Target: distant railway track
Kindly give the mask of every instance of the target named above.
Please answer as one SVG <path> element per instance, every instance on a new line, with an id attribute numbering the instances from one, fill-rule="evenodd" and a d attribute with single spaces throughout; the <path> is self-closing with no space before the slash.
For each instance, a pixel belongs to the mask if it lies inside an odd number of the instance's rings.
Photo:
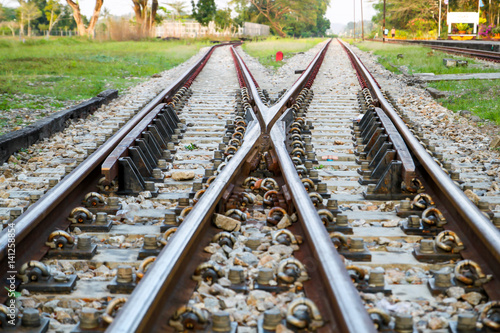
<path id="1" fill-rule="evenodd" d="M 497 329 L 499 323 L 500 236 L 490 206 L 475 206 L 464 193 L 456 174 L 447 168 L 443 154 L 437 154 L 424 138 L 419 138 L 418 122 L 399 112 L 395 102 L 383 90 L 348 46 L 337 41 L 326 43 L 299 78 L 290 88 L 273 99 L 256 81 L 234 46 L 213 46 L 199 61 L 15 221 L 17 288 L 30 290 L 56 318 L 63 317 L 68 301 L 80 302 L 72 314 L 79 319 L 75 329 L 68 316 L 68 331 L 147 332 L 165 331 L 234 332 L 245 327 L 252 332 L 271 332 L 288 328 L 295 332 L 338 332 L 409 331 L 436 326 L 423 314 L 414 322 L 410 313 L 393 311 L 383 303 L 401 301 L 390 298 L 392 293 L 409 302 L 442 302 L 441 293 L 464 303 L 475 296 L 483 307 L 464 306 L 447 324 L 451 327 Z M 350 79 L 357 78 L 362 89 L 346 85 L 343 95 L 330 92 L 331 75 L 341 75 L 328 66 L 334 57 L 344 57 L 344 71 L 348 71 L 341 44 L 356 71 L 345 75 Z M 8 234 L 4 230 L 0 236 L 2 271 L 9 272 Z M 389 279 L 395 265 L 402 274 L 422 282 L 402 286 Z M 24 306 L 21 326 L 38 314 Z M 393 252 L 394 244 L 411 244 L 407 251 Z M 8 311 L 0 314 L 3 329 Z M 223 66 L 232 58 L 235 67 Z M 417 268 L 425 277 L 412 275 Z M 60 272 L 51 275 L 51 266 Z M 335 150 L 335 158 L 325 152 Z M 40 326 L 49 324 L 43 317 Z"/>
<path id="2" fill-rule="evenodd" d="M 479 50 L 473 50 L 465 48 L 453 47 L 436 46 L 432 45 L 434 46 L 429 46 L 433 49 L 455 54 L 468 56 L 477 58 L 489 61 L 500 62 L 500 53 L 496 52 Z"/>
<path id="3" fill-rule="evenodd" d="M 482 50 L 462 47 L 451 46 L 447 46 L 435 45 L 431 43 L 427 43 L 426 41 L 412 41 L 411 45 L 412 44 L 421 44 L 436 50 L 442 51 L 448 53 L 466 56 L 480 59 L 488 61 L 500 62 L 500 53 L 498 52 Z M 408 44 L 408 42 L 401 40 L 386 40 L 387 43 Z M 372 40 L 376 41 L 382 42 L 378 40 Z"/>

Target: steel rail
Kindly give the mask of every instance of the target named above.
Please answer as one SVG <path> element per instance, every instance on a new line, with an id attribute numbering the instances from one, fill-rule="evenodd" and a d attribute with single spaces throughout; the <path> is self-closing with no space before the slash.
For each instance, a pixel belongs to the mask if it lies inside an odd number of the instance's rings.
<path id="1" fill-rule="evenodd" d="M 436 193 L 434 199 L 443 200 L 444 207 L 450 207 L 443 212 L 449 221 L 456 221 L 456 227 L 461 230 L 461 237 L 466 247 L 466 251 L 460 252 L 466 256 L 471 256 L 479 263 L 486 264 L 481 267 L 486 273 L 493 274 L 494 281 L 500 281 L 500 233 L 495 227 L 456 185 L 427 152 L 396 112 L 390 103 L 386 100 L 377 84 L 359 58 L 345 42 L 339 40 L 353 56 L 358 68 L 362 73 L 374 96 L 380 102 L 380 106 L 391 119 L 420 165 L 422 172 L 432 180 L 426 184 L 426 189 L 433 189 Z M 491 282 L 484 286 L 490 297 L 495 300 L 500 298 L 500 289 L 493 286 Z M 471 249 L 475 249 L 478 253 L 474 254 Z"/>
<path id="2" fill-rule="evenodd" d="M 272 145 L 277 153 L 281 170 L 294 202 L 295 207 L 303 222 L 303 226 L 308 244 L 310 245 L 324 284 L 327 288 L 325 293 L 335 316 L 335 322 L 328 322 L 328 328 L 332 332 L 376 332 L 372 321 L 362 303 L 358 292 L 352 283 L 351 279 L 320 218 L 301 181 L 285 146 L 284 121 L 276 123 L 278 119 L 282 119 L 287 115 L 281 113 L 287 102 L 298 95 L 307 82 L 315 67 L 321 65 L 321 55 L 326 53 L 330 40 L 315 57 L 301 77 L 297 80 L 278 103 L 270 108 L 265 107 L 264 103 L 255 103 L 264 107 L 258 111 L 266 115 L 266 130 L 271 129 L 270 134 Z M 256 90 L 251 80 L 248 81 L 252 91 Z M 258 93 L 256 98 L 260 99 Z M 240 56 L 238 61 L 242 61 Z"/>
<path id="3" fill-rule="evenodd" d="M 189 278 L 192 272 L 185 272 L 189 269 L 185 261 L 189 261 L 190 250 L 201 244 L 200 240 L 203 235 L 203 231 L 211 222 L 213 213 L 216 205 L 233 179 L 238 175 L 237 171 L 241 169 L 247 158 L 256 147 L 260 134 L 259 127 L 254 119 L 250 124 L 241 147 L 220 173 L 197 203 L 160 253 L 144 277 L 135 289 L 106 332 L 154 332 L 162 325 L 158 321 L 168 322 L 161 314 L 161 305 L 179 297 L 179 293 L 186 293 L 178 287 L 182 276 Z"/>
<path id="4" fill-rule="evenodd" d="M 333 244 L 311 200 L 296 171 L 285 145 L 285 123 L 282 119 L 271 129 L 271 137 L 273 146 L 277 154 L 280 166 L 298 213 L 304 223 L 305 237 L 311 246 L 313 254 L 324 283 L 327 287 L 323 295 L 329 300 L 335 316 L 335 322 L 329 322 L 329 329 L 333 332 L 376 332 L 374 325 L 362 303 L 359 294 L 346 270 L 345 265 Z M 282 118 L 286 117 L 285 113 Z"/>
<path id="5" fill-rule="evenodd" d="M 188 263 L 189 253 L 193 254 L 193 249 L 204 245 L 200 240 L 210 223 L 215 206 L 230 182 L 237 176 L 249 156 L 258 148 L 259 140 L 265 140 L 266 136 L 261 135 L 262 129 L 255 113 L 250 109 L 253 119 L 244 139 L 243 144 L 198 202 L 169 242 L 161 252 L 141 282 L 136 288 L 106 332 L 137 332 L 154 331 L 165 327 L 167 319 L 173 314 L 172 302 L 182 299 L 186 301 L 189 297 L 180 286 L 182 277 L 190 276 L 192 271 Z M 333 298 L 327 300 L 333 304 L 332 308 L 341 310 L 339 323 L 328 323 L 336 327 L 349 329 L 342 331 L 359 332 L 374 332 L 374 326 L 363 307 L 358 293 L 352 284 L 349 276 L 307 194 L 306 195 L 309 209 L 300 214 L 305 218 L 309 244 L 314 248 L 316 240 L 323 246 L 315 248 L 314 254 L 320 264 L 320 269 L 326 271 L 323 276 L 332 292 L 327 293 Z M 245 78 L 245 82 L 254 99 L 255 107 L 263 118 L 268 109 L 260 99 L 257 88 L 240 56 L 235 52 L 235 58 L 241 71 Z M 288 95 L 298 94 L 300 87 L 304 85 L 308 77 L 306 74 L 303 79 L 295 83 Z M 300 185 L 304 193 L 305 190 L 294 169 L 286 172 L 293 172 L 296 178 L 289 178 L 296 182 L 294 189 Z M 305 199 L 301 195 L 295 203 L 298 207 Z M 162 304 L 171 307 L 170 311 L 162 310 Z M 309 222 L 310 214 L 317 217 Z M 287 101 L 280 102 L 283 107 Z M 332 331 L 330 326 L 324 330 Z M 327 264 L 324 268 L 322 264 Z"/>
<path id="6" fill-rule="evenodd" d="M 79 203 L 83 199 L 84 191 L 91 192 L 101 173 L 95 171 L 105 159 L 128 133 L 161 102 L 173 96 L 177 91 L 210 53 L 213 48 L 221 45 L 215 45 L 210 48 L 196 63 L 189 68 L 177 79 L 150 102 L 137 114 L 100 147 L 64 178 L 55 186 L 44 194 L 37 202 L 32 205 L 19 217 L 13 222 L 15 231 L 16 249 L 16 261 L 18 265 L 29 260 L 38 260 L 46 253 L 47 248 L 45 244 L 46 239 L 54 228 L 66 228 L 70 223 L 65 219 L 71 209 L 70 205 Z M 7 251 L 10 237 L 9 228 L 5 228 L 0 234 L 0 271 L 3 278 L 10 271 L 15 271 L 8 264 Z M 0 298 L 5 298 L 6 290 L 2 288 L 0 292 Z M 32 249 L 40 249 L 35 251 Z"/>
<path id="7" fill-rule="evenodd" d="M 434 49 L 446 52 L 469 56 L 473 57 L 477 57 L 485 59 L 492 61 L 499 62 L 500 60 L 500 54 L 497 52 L 489 51 L 485 51 L 472 49 L 455 47 L 444 46 L 440 46 L 425 44 L 425 45 Z"/>

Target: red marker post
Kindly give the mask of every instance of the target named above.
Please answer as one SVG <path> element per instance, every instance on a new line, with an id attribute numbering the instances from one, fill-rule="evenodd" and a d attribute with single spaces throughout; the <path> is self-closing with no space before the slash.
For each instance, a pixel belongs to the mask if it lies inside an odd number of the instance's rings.
<path id="1" fill-rule="evenodd" d="M 276 61 L 282 61 L 283 59 L 283 53 L 280 51 L 279 50 L 276 54 Z"/>

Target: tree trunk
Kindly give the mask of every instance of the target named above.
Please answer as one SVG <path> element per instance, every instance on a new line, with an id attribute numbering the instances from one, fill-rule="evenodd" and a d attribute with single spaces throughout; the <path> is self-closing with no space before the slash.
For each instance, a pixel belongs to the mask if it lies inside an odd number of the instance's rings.
<path id="1" fill-rule="evenodd" d="M 143 25 L 144 21 L 143 14 L 143 5 L 144 1 L 142 0 L 132 0 L 134 5 L 134 10 L 136 19 L 137 27 L 137 32 L 140 36 L 142 33 Z"/>
<path id="2" fill-rule="evenodd" d="M 285 38 L 286 36 L 281 27 L 272 19 L 268 13 L 264 12 L 260 6 L 253 0 L 251 0 L 252 3 L 264 17 L 268 20 L 271 25 L 276 31 L 280 37 Z"/>
<path id="3" fill-rule="evenodd" d="M 81 15 L 79 5 L 72 0 L 66 0 L 68 4 L 73 10 L 73 16 L 77 25 L 78 34 L 81 36 L 93 36 L 94 29 L 96 24 L 99 17 L 100 11 L 103 4 L 103 0 L 96 0 L 96 4 L 94 10 L 94 12 L 90 21 L 88 28 L 85 28 Z"/>
<path id="4" fill-rule="evenodd" d="M 30 26 L 31 19 L 28 18 L 28 37 L 31 37 L 31 24 Z"/>
<path id="5" fill-rule="evenodd" d="M 72 8 L 73 12 L 73 16 L 75 20 L 77 26 L 78 34 L 83 37 L 87 33 L 82 19 L 80 10 L 79 5 L 71 0 L 67 0 L 68 5 Z"/>
<path id="6" fill-rule="evenodd" d="M 93 37 L 94 35 L 95 26 L 96 26 L 100 13 L 101 8 L 104 0 L 96 0 L 96 4 L 94 10 L 94 12 L 90 21 L 89 25 L 87 29 L 87 34 Z"/>
<path id="7" fill-rule="evenodd" d="M 155 24 L 155 20 L 158 7 L 158 0 L 152 0 L 152 6 L 150 16 L 150 21 L 149 19 L 150 25 L 148 31 L 149 31 L 149 35 L 151 35 L 152 28 L 153 28 Z"/>

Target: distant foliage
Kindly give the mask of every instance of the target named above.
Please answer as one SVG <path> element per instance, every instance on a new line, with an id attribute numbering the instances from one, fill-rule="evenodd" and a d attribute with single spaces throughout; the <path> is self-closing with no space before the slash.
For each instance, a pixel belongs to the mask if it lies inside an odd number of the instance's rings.
<path id="1" fill-rule="evenodd" d="M 208 25 L 210 21 L 214 20 L 217 11 L 216 6 L 214 0 L 198 0 L 196 4 L 192 0 L 192 17 L 198 21 L 201 25 L 206 26 Z"/>

